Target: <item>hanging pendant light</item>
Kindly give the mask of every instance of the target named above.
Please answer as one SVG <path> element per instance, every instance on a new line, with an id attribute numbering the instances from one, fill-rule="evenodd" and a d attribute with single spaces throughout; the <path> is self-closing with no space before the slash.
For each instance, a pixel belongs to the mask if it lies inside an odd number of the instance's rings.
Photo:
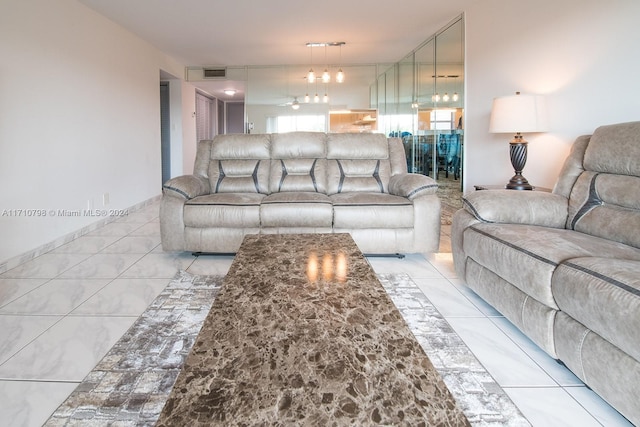
<path id="1" fill-rule="evenodd" d="M 455 103 L 456 102 L 459 100 L 459 96 L 456 89 L 455 91 L 454 89 L 454 95 L 453 93 L 452 99 Z M 454 86 L 457 86 L 457 81 L 458 75 L 454 76 Z"/>
<path id="2" fill-rule="evenodd" d="M 442 99 L 444 102 L 448 102 L 450 98 L 448 93 L 446 89 L 447 87 L 448 80 L 448 76 L 445 76 L 445 92 L 442 98 Z"/>
<path id="3" fill-rule="evenodd" d="M 304 101 L 305 103 L 309 103 L 310 99 L 309 92 L 309 82 L 307 78 L 306 80 L 306 92 L 304 97 Z"/>
<path id="4" fill-rule="evenodd" d="M 322 82 L 325 83 L 329 83 L 330 81 L 330 75 L 328 69 L 325 68 L 325 69 L 322 75 Z"/>
<path id="5" fill-rule="evenodd" d="M 327 46 L 325 43 L 325 67 L 324 71 L 322 75 L 322 82 L 326 84 L 327 83 L 329 83 L 330 79 L 330 75 L 328 70 L 327 55 Z"/>
<path id="6" fill-rule="evenodd" d="M 314 97 L 314 103 L 318 103 L 320 100 L 318 93 L 318 83 L 316 79 L 316 89 Z"/>
<path id="7" fill-rule="evenodd" d="M 314 83 L 315 81 L 315 74 L 313 68 L 313 58 L 312 54 L 313 50 L 313 46 L 310 46 L 311 50 L 310 51 L 310 61 L 311 65 L 307 75 L 307 81 L 310 83 Z"/>
<path id="8" fill-rule="evenodd" d="M 336 81 L 339 83 L 343 83 L 344 81 L 344 73 L 341 67 L 341 49 L 344 42 L 341 42 L 339 46 L 339 69 L 336 75 Z"/>
<path id="9" fill-rule="evenodd" d="M 340 53 L 339 64 L 341 63 L 341 48 L 346 42 L 309 42 L 305 45 L 310 48 L 312 53 L 313 47 L 325 47 L 325 68 L 321 75 L 316 75 L 313 68 L 313 58 L 311 52 L 311 64 L 308 72 L 305 78 L 306 78 L 308 83 L 313 83 L 319 80 L 326 84 L 331 82 L 331 72 L 330 74 L 327 58 L 327 47 L 340 47 Z M 340 83 L 344 82 L 345 74 L 341 66 L 339 65 L 339 69 L 335 76 L 336 82 Z"/>

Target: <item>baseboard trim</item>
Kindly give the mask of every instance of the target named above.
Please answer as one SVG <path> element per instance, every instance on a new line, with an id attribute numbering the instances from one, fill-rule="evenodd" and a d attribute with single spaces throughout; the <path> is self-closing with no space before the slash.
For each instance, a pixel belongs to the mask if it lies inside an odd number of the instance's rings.
<path id="1" fill-rule="evenodd" d="M 1 274 L 37 257 L 45 253 L 49 252 L 82 236 L 94 231 L 110 222 L 116 221 L 119 217 L 115 216 L 109 216 L 88 225 L 74 232 L 69 233 L 45 244 L 4 261 L 0 263 L 0 274 Z M 134 212 L 160 200 L 163 195 L 158 195 L 132 206 L 127 209 L 130 212 Z"/>

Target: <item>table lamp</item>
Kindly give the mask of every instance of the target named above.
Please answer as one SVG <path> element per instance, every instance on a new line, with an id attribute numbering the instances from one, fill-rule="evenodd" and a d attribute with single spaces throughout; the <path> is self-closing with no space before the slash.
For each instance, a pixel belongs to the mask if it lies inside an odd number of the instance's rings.
<path id="1" fill-rule="evenodd" d="M 515 174 L 506 185 L 506 189 L 523 190 L 532 190 L 533 187 L 522 174 L 527 158 L 527 142 L 520 133 L 527 132 L 542 132 L 547 130 L 546 107 L 544 97 L 537 95 L 521 95 L 519 91 L 514 95 L 494 98 L 491 113 L 489 131 L 493 133 L 516 133 L 510 144 L 510 157 Z"/>

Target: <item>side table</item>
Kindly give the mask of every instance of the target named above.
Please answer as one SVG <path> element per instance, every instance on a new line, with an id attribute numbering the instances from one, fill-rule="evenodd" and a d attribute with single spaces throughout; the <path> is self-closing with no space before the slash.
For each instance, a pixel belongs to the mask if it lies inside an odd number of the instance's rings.
<path id="1" fill-rule="evenodd" d="M 483 190 L 493 190 L 506 189 L 504 185 L 474 185 L 474 187 L 476 191 Z M 533 190 L 511 190 L 514 191 L 535 191 L 552 192 L 552 189 L 543 187 L 538 187 L 534 186 Z"/>

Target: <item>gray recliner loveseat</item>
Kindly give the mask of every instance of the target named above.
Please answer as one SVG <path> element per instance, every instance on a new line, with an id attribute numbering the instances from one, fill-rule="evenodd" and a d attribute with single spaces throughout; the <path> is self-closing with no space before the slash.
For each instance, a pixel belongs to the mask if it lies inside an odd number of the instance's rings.
<path id="1" fill-rule="evenodd" d="M 193 174 L 172 178 L 164 184 L 160 212 L 162 246 L 165 251 L 220 252 L 236 252 L 246 234 L 267 233 L 350 233 L 361 250 L 369 254 L 434 252 L 438 250 L 440 234 L 440 202 L 436 194 L 437 183 L 427 176 L 407 172 L 406 156 L 400 138 L 387 138 L 381 134 L 329 134 L 314 132 L 293 132 L 280 134 L 228 134 L 199 142 Z"/>
<path id="2" fill-rule="evenodd" d="M 552 193 L 506 190 L 473 192 L 463 197 L 464 207 L 454 215 L 452 227 L 452 250 L 457 274 L 478 294 L 491 304 L 550 355 L 563 363 L 590 387 L 636 425 L 640 423 L 640 121 L 599 127 L 592 135 L 579 137 L 574 144 Z"/>

